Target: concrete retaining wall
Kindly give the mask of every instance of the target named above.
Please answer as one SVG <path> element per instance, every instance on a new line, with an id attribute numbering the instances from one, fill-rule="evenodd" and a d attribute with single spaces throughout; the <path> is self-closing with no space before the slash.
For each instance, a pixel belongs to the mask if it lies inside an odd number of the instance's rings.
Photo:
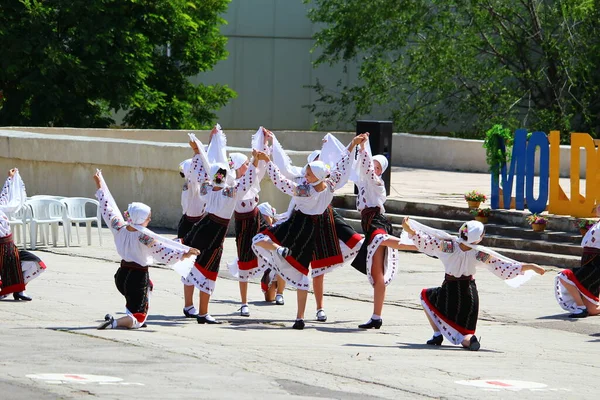
<path id="1" fill-rule="evenodd" d="M 0 130 L 0 173 L 4 176 L 11 167 L 18 167 L 27 187 L 29 196 L 39 194 L 94 198 L 96 189 L 92 177 L 96 168 L 100 168 L 117 203 L 123 211 L 129 202 L 138 201 L 148 204 L 153 210 L 152 226 L 176 228 L 181 215 L 181 188 L 183 181 L 178 174 L 178 164 L 183 160 L 192 156 L 192 151 L 186 143 L 165 143 L 55 134 L 49 135 L 35 133 Z M 289 196 L 282 194 L 266 178 L 261 185 L 261 201 L 268 201 L 281 212 L 286 211 L 289 201 Z M 289 152 L 294 163 L 300 165 L 304 163 L 309 152 Z M 238 149 L 234 148 L 230 150 L 249 153 L 249 149 Z"/>
<path id="2" fill-rule="evenodd" d="M 392 165 L 406 167 L 488 173 L 483 140 L 474 140 L 458 139 L 446 137 L 415 135 L 404 133 L 394 133 L 392 144 Z M 69 136 L 112 138 L 118 139 L 139 140 L 162 143 L 170 142 L 177 143 L 187 143 L 187 131 L 177 130 L 150 130 L 58 128 L 14 127 L 0 128 L 1 129 Z M 321 141 L 326 132 L 304 131 L 276 131 L 276 135 L 286 150 L 305 151 L 309 152 L 321 147 Z M 242 130 L 225 130 L 229 146 L 247 148 L 250 143 L 250 137 L 256 131 Z M 570 177 L 570 146 L 561 146 L 560 157 L 560 177 Z M 354 132 L 333 132 L 343 143 L 347 143 L 354 137 Z M 582 148 L 581 153 L 580 177 L 585 178 L 585 154 Z M 199 139 L 204 142 L 208 140 L 209 131 L 195 131 Z M 303 158 L 299 163 L 305 163 Z"/>

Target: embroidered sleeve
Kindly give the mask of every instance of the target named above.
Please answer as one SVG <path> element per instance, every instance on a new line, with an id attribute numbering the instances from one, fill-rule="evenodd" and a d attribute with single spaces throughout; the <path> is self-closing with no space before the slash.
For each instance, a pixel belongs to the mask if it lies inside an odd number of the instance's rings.
<path id="1" fill-rule="evenodd" d="M 202 183 L 210 179 L 207 172 L 209 167 L 208 165 L 204 165 L 205 163 L 200 155 L 196 153 L 192 159 L 192 166 L 190 175 L 189 180 L 192 182 Z"/>
<path id="2" fill-rule="evenodd" d="M 600 248 L 600 220 L 594 225 L 592 226 L 584 236 L 582 240 L 581 247 L 589 247 Z"/>
<path id="3" fill-rule="evenodd" d="M 255 172 L 255 168 L 253 164 L 250 164 L 245 174 L 237 181 L 236 190 L 237 191 L 236 195 L 241 196 L 237 198 L 243 197 L 243 196 L 252 186 L 256 179 Z"/>
<path id="4" fill-rule="evenodd" d="M 10 177 L 8 177 L 2 188 L 2 190 L 0 193 L 0 205 L 3 205 L 8 204 L 9 198 L 8 200 L 8 195 L 9 189 L 12 183 L 13 183 L 13 179 Z"/>
<path id="5" fill-rule="evenodd" d="M 332 167 L 330 177 L 328 181 L 333 190 L 337 190 L 344 186 L 348 181 L 350 175 L 351 169 L 351 164 L 350 153 L 346 149 L 344 154 L 343 154 L 342 158 Z"/>
<path id="6" fill-rule="evenodd" d="M 425 233 L 417 230 L 413 236 L 409 236 L 412 241 L 419 251 L 431 256 L 438 256 L 445 253 L 450 253 L 454 252 L 454 242 L 451 240 L 444 240 L 438 239 Z"/>
<path id="7" fill-rule="evenodd" d="M 120 215 L 120 213 L 115 213 L 114 210 L 116 208 L 116 204 L 112 204 L 109 202 L 102 189 L 98 189 L 96 193 L 96 197 L 99 202 L 100 211 L 106 224 L 111 230 L 115 232 L 119 230 L 124 226 L 125 226 L 125 222 Z"/>
<path id="8" fill-rule="evenodd" d="M 522 264 L 516 261 L 508 259 L 504 260 L 483 251 L 478 251 L 474 254 L 476 259 L 479 263 L 488 268 L 489 271 L 500 278 L 506 280 L 522 274 Z"/>
<path id="9" fill-rule="evenodd" d="M 289 179 L 282 175 L 279 169 L 273 162 L 269 162 L 267 166 L 267 172 L 271 180 L 276 187 L 282 192 L 291 196 L 299 196 L 298 184 Z M 310 196 L 310 194 L 307 195 Z"/>
<path id="10" fill-rule="evenodd" d="M 180 260 L 185 253 L 183 250 L 177 250 L 169 248 L 165 246 L 159 242 L 148 236 L 144 234 L 140 234 L 140 242 L 150 248 L 152 252 L 152 256 L 157 263 L 164 264 L 172 264 Z"/>
<path id="11" fill-rule="evenodd" d="M 359 152 L 359 157 L 360 169 L 361 177 L 365 179 L 368 182 L 370 182 L 378 186 L 382 186 L 383 183 L 380 177 L 375 174 L 375 170 L 373 160 L 369 155 L 367 151 L 361 149 Z"/>

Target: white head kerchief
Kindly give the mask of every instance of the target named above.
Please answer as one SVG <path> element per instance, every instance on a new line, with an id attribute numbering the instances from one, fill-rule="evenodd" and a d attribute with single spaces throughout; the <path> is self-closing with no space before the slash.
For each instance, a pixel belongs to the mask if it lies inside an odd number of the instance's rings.
<path id="1" fill-rule="evenodd" d="M 318 181 L 310 184 L 313 186 L 315 186 L 322 182 L 325 179 L 329 177 L 330 173 L 330 169 L 324 162 L 320 161 L 314 161 L 307 164 L 307 167 L 310 167 L 312 172 L 318 180 Z M 306 166 L 305 169 L 306 171 Z"/>
<path id="2" fill-rule="evenodd" d="M 183 174 L 185 178 L 188 178 L 191 171 L 192 161 L 192 159 L 191 158 L 181 162 L 179 165 L 179 171 Z"/>
<path id="3" fill-rule="evenodd" d="M 15 213 L 19 211 L 24 205 L 27 197 L 26 193 L 25 186 L 20 175 L 17 170 L 14 176 L 13 175 L 12 181 L 8 188 L 8 201 L 4 204 L 0 206 L 0 211 L 7 213 Z"/>
<path id="4" fill-rule="evenodd" d="M 381 155 L 376 155 L 372 157 L 373 161 L 375 161 L 379 162 L 380 165 L 382 170 L 382 174 L 388 168 L 389 162 L 387 158 L 383 155 L 379 154 Z"/>
<path id="5" fill-rule="evenodd" d="M 321 151 L 319 150 L 314 150 L 307 158 L 307 162 L 310 163 L 316 160 L 320 157 L 321 153 Z"/>
<path id="6" fill-rule="evenodd" d="M 134 227 L 141 224 L 146 221 L 150 214 L 151 208 L 143 203 L 138 202 L 134 202 L 129 204 L 127 210 L 124 215 L 126 222 Z"/>
<path id="7" fill-rule="evenodd" d="M 230 153 L 229 156 L 229 165 L 230 169 L 236 170 L 240 168 L 247 160 L 248 162 L 248 157 L 241 153 L 236 153 Z"/>
<path id="8" fill-rule="evenodd" d="M 227 165 L 221 163 L 211 164 L 210 173 L 210 177 L 212 181 L 212 185 L 216 187 L 223 187 L 227 186 L 227 182 L 233 172 L 233 171 L 229 169 Z M 222 169 L 226 171 L 224 176 L 221 177 L 221 182 L 217 183 L 215 180 L 220 169 Z"/>
<path id="9" fill-rule="evenodd" d="M 459 234 L 458 241 L 467 244 L 475 244 L 482 240 L 485 230 L 484 225 L 478 221 L 468 221 L 463 224 L 459 230 Z"/>

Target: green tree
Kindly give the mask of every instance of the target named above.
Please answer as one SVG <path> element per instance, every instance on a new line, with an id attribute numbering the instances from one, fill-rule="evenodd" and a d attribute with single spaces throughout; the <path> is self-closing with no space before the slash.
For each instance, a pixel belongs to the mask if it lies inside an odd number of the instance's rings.
<path id="1" fill-rule="evenodd" d="M 194 84 L 188 78 L 210 69 L 228 54 L 225 50 L 226 38 L 219 33 L 219 26 L 225 22 L 220 16 L 228 8 L 228 0 L 0 0 L 0 125 L 105 127 L 113 123 L 110 110 L 126 110 L 125 122 L 128 126 L 142 128 L 170 128 L 193 129 L 209 125 L 215 117 L 213 111 L 225 105 L 236 94 L 226 86 Z"/>
<path id="2" fill-rule="evenodd" d="M 314 86 L 319 98 L 310 106 L 322 123 L 346 123 L 376 110 L 394 121 L 396 125 L 406 130 L 432 130 L 450 126 L 459 131 L 477 132 L 481 138 L 489 127 L 497 123 L 513 128 L 520 127 L 536 130 L 580 131 L 595 134 L 600 131 L 600 98 L 597 94 L 600 84 L 599 3 L 591 0 L 380 0 L 304 0 L 312 5 L 308 18 L 324 27 L 315 36 L 317 48 L 321 53 L 315 64 L 329 64 L 357 62 L 359 66 L 357 84 L 345 85 L 340 81 L 334 91 L 318 82 Z"/>

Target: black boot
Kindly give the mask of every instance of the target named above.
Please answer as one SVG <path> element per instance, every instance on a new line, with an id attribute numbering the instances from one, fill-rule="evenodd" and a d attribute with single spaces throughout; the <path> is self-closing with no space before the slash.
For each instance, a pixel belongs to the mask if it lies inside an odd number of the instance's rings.
<path id="1" fill-rule="evenodd" d="M 570 318 L 585 318 L 589 316 L 589 311 L 588 313 L 587 309 L 583 309 L 580 313 L 573 313 L 568 316 Z"/>
<path id="2" fill-rule="evenodd" d="M 303 319 L 297 319 L 294 324 L 292 328 L 298 330 L 303 330 L 305 326 L 305 323 Z"/>
<path id="3" fill-rule="evenodd" d="M 475 335 L 473 335 L 470 340 L 470 343 L 468 349 L 471 351 L 478 351 L 480 348 L 480 343 Z"/>
<path id="4" fill-rule="evenodd" d="M 14 300 L 32 301 L 32 298 L 24 294 L 24 292 L 14 292 L 13 295 Z"/>
<path id="5" fill-rule="evenodd" d="M 358 327 L 361 329 L 372 329 L 372 328 L 376 329 L 380 329 L 382 325 L 382 319 L 375 319 L 377 320 L 370 319 L 367 323 L 359 325 Z"/>
<path id="6" fill-rule="evenodd" d="M 197 316 L 197 323 L 200 324 L 221 324 L 223 323 L 212 318 L 208 320 L 206 316 Z"/>

